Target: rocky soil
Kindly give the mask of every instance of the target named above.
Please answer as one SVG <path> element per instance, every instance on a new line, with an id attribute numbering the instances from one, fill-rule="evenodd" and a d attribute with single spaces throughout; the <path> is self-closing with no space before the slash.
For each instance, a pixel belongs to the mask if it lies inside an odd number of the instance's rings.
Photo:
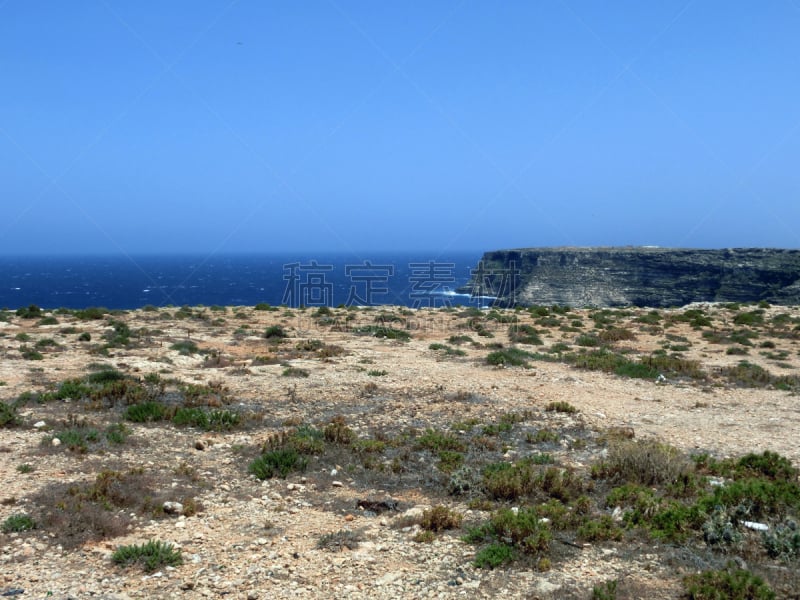
<path id="1" fill-rule="evenodd" d="M 469 441 L 466 464 L 477 457 L 509 462 L 545 454 L 560 468 L 575 470 L 586 482 L 614 435 L 657 438 L 689 454 L 707 453 L 719 459 L 770 450 L 800 465 L 800 404 L 791 378 L 800 375 L 800 308 L 705 305 L 659 311 L 657 320 L 650 311 L 495 312 L 496 317 L 459 310 L 355 309 L 257 310 L 252 307 L 163 308 L 96 315 L 50 312 L 26 318 L 5 312 L 0 320 L 0 399 L 16 408 L 17 421 L 0 428 L 0 522 L 20 513 L 33 517 L 36 529 L 0 534 L 0 593 L 25 598 L 543 598 L 591 598 L 594 586 L 617 580 L 620 598 L 680 598 L 683 575 L 722 564 L 729 558 L 751 562 L 752 555 L 723 554 L 698 539 L 669 544 L 629 530 L 621 540 L 585 541 L 571 533 L 556 535 L 547 554 L 548 563 L 525 559 L 491 570 L 473 565 L 479 546 L 461 540 L 468 528 L 484 522 L 494 509 L 527 502 L 485 498 L 479 490 L 453 495 L 451 470 L 419 440 L 429 430 Z M 698 362 L 702 378 L 669 373 L 653 378 L 630 378 L 561 361 L 531 358 L 527 367 L 488 364 L 489 352 L 514 346 L 532 353 L 588 350 L 578 339 L 611 329 L 631 332 L 607 342 L 610 349 L 630 358 L 661 354 Z M 125 418 L 127 409 L 142 398 L 68 396 L 62 382 L 114 368 L 164 406 L 187 405 L 191 389 L 194 407 L 237 413 L 241 421 L 227 428 L 180 425 L 166 420 L 138 423 Z M 307 455 L 307 468 L 261 481 L 247 467 L 264 450 L 277 448 L 303 427 L 325 432 L 324 451 Z M 182 564 L 147 571 L 113 563 L 115 549 L 153 539 L 171 543 L 181 552 Z M 463 516 L 462 526 L 422 537 L 420 515 L 441 504 Z M 129 484 L 126 503 L 88 492 L 105 470 Z M 785 380 L 739 381 L 723 370 L 746 360 Z M 540 345 L 511 342 L 509 318 L 536 329 Z M 759 573 L 783 573 L 798 566 L 759 558 Z M 798 597 L 797 577 L 780 576 L 782 597 Z M 693 308 L 711 321 L 699 326 L 680 316 Z M 96 432 L 81 444 L 66 437 L 69 430 Z M 120 423 L 127 435 L 115 442 L 105 428 Z M 611 515 L 614 509 L 592 495 L 595 511 Z M 326 429 L 333 422 L 353 438 L 338 439 Z M 554 402 L 566 402 L 578 411 L 546 410 Z M 80 523 L 69 519 L 69 511 L 83 511 Z M 390 339 L 398 331 L 410 334 L 410 340 Z M 750 311 L 758 314 L 752 319 L 736 317 Z"/>

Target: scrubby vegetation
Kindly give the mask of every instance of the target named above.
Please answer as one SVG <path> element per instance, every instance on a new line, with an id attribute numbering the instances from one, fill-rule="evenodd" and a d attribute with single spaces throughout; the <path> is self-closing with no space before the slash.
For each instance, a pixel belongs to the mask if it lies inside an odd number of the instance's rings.
<path id="1" fill-rule="evenodd" d="M 37 444 L 31 456 L 15 457 L 16 477 L 27 484 L 46 473 L 37 460 L 42 456 L 71 465 L 107 465 L 89 476 L 47 483 L 3 524 L 3 530 L 26 536 L 45 535 L 67 549 L 137 531 L 142 522 L 165 518 L 164 501 L 180 502 L 186 517 L 199 510 L 205 475 L 185 465 L 176 470 L 122 464 L 146 452 L 146 443 L 168 431 L 176 438 L 181 459 L 194 453 L 205 466 L 222 455 L 230 494 L 215 493 L 214 503 L 235 502 L 241 492 L 277 512 L 312 506 L 362 520 L 378 515 L 410 541 L 434 544 L 419 551 L 464 543 L 475 547 L 468 560 L 483 575 L 493 569 L 547 571 L 578 555 L 587 545 L 670 558 L 681 577 L 686 597 L 777 597 L 800 584 L 800 484 L 797 466 L 783 456 L 762 450 L 723 459 L 708 453 L 689 454 L 626 426 L 603 429 L 604 420 L 567 393 L 538 390 L 543 380 L 596 382 L 595 371 L 635 380 L 637 402 L 661 402 L 657 386 L 679 386 L 698 395 L 672 410 L 700 411 L 727 398 L 720 392 L 735 387 L 768 389 L 770 394 L 798 394 L 800 383 L 795 369 L 800 318 L 765 307 L 574 311 L 558 307 L 430 312 L 447 320 L 447 328 L 415 331 L 415 311 L 273 308 L 185 307 L 143 311 L 148 329 L 134 329 L 125 316 L 102 309 L 58 313 L 57 327 L 44 315 L 3 313 L 9 322 L 7 358 L 29 372 L 30 391 L 21 393 L 14 377 L 0 406 L 0 426 L 32 432 L 37 410 L 78 416 L 37 423 Z M 473 371 L 478 382 L 427 380 L 391 360 L 403 341 L 416 358 L 456 374 Z M 170 565 L 166 545 L 153 541 L 140 547 L 122 546 L 113 556 L 120 565 Z M 358 521 L 356 529 L 317 529 L 318 548 L 331 551 L 354 550 L 367 534 Z M 86 335 L 79 348 L 92 355 L 82 376 L 39 367 Z M 581 592 L 596 598 L 632 597 L 623 579 L 585 583 Z M 342 500 L 336 488 L 382 491 L 387 499 Z M 411 517 L 395 516 L 411 506 L 393 498 L 423 497 L 427 508 Z M 228 340 L 214 339 L 219 317 L 237 320 Z M 162 331 L 164 316 L 181 319 L 181 331 Z M 344 348 L 367 344 L 371 350 L 353 358 Z M 24 363 L 19 356 L 39 352 L 44 363 Z M 148 343 L 154 350 L 146 363 L 135 351 Z M 255 399 L 253 389 L 268 390 Z"/>

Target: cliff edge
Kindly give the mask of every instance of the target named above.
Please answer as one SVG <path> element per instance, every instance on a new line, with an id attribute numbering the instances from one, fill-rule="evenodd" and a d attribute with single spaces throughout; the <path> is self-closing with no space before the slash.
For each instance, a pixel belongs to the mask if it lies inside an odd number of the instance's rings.
<path id="1" fill-rule="evenodd" d="M 764 300 L 776 304 L 793 305 L 800 304 L 800 250 L 759 248 L 713 249 L 679 249 L 652 247 L 553 247 L 503 250 L 486 252 L 473 272 L 470 282 L 458 291 L 479 295 L 496 296 L 499 306 L 560 304 L 575 307 L 604 307 L 627 306 L 668 307 L 703 301 L 714 302 L 748 302 Z"/>

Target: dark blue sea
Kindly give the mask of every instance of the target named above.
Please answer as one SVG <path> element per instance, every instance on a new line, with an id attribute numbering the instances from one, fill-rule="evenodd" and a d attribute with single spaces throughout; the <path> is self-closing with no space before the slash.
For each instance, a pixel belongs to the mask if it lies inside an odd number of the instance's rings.
<path id="1" fill-rule="evenodd" d="M 330 254 L 306 255 L 123 256 L 0 257 L 0 308 L 14 309 L 32 304 L 48 309 L 100 306 L 112 309 L 131 309 L 145 306 L 250 305 L 265 303 L 273 305 L 306 306 L 373 305 L 390 304 L 417 307 L 456 305 L 485 305 L 492 298 L 474 298 L 467 294 L 456 294 L 455 289 L 467 283 L 481 256 L 480 252 L 463 252 L 445 255 L 418 253 L 376 253 L 357 257 Z"/>

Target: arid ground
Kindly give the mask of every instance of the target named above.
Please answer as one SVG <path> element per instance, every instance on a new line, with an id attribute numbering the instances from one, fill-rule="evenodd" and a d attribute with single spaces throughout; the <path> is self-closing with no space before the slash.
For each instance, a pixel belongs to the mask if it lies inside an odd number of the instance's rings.
<path id="1" fill-rule="evenodd" d="M 571 310 L 555 307 L 509 310 L 369 308 L 175 307 L 120 311 L 0 311 L 0 424 L 0 523 L 0 590 L 28 598 L 682 598 L 693 585 L 719 587 L 724 577 L 744 574 L 753 590 L 771 588 L 778 598 L 800 598 L 800 538 L 791 527 L 800 514 L 800 308 L 709 304 L 666 310 Z"/>

